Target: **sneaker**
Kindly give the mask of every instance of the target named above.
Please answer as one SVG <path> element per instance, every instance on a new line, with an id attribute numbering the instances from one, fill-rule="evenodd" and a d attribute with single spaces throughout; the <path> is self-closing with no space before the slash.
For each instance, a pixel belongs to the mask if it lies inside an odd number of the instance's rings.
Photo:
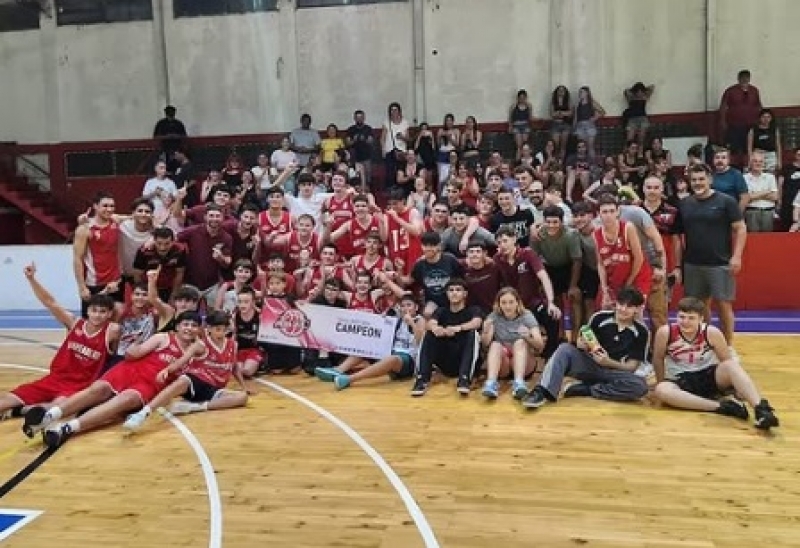
<path id="1" fill-rule="evenodd" d="M 523 400 L 528 394 L 528 389 L 526 384 L 522 381 L 514 381 L 512 385 L 512 395 L 515 400 Z"/>
<path id="2" fill-rule="evenodd" d="M 126 420 L 123 424 L 123 428 L 131 432 L 139 430 L 150 415 L 142 411 L 139 411 L 128 416 Z"/>
<path id="3" fill-rule="evenodd" d="M 564 392 L 563 396 L 564 398 L 577 397 L 591 397 L 591 386 L 581 382 L 577 382 L 568 386 Z"/>
<path id="4" fill-rule="evenodd" d="M 6 410 L 0 413 L 0 422 L 14 418 L 22 417 L 22 406 L 17 406 Z"/>
<path id="5" fill-rule="evenodd" d="M 343 374 L 339 374 L 333 378 L 333 384 L 337 390 L 342 390 L 347 388 L 351 386 L 350 376 Z"/>
<path id="6" fill-rule="evenodd" d="M 770 428 L 779 426 L 779 419 L 773 414 L 774 409 L 769 404 L 767 400 L 763 399 L 754 407 L 755 415 L 755 427 L 762 430 L 769 430 Z"/>
<path id="7" fill-rule="evenodd" d="M 342 373 L 335 369 L 331 367 L 314 367 L 314 375 L 322 381 L 327 382 L 333 382 L 336 377 L 342 374 Z"/>
<path id="8" fill-rule="evenodd" d="M 489 399 L 496 399 L 499 395 L 499 383 L 495 380 L 487 380 L 484 385 L 482 391 L 483 396 Z"/>
<path id="9" fill-rule="evenodd" d="M 457 387 L 457 392 L 463 396 L 469 395 L 471 388 L 471 383 L 469 379 L 463 377 L 458 380 Z"/>
<path id="10" fill-rule="evenodd" d="M 544 389 L 540 386 L 535 386 L 522 401 L 522 406 L 528 409 L 537 409 L 545 404 L 549 400 Z"/>
<path id="11" fill-rule="evenodd" d="M 179 400 L 171 405 L 169 408 L 169 412 L 173 415 L 178 415 L 189 414 L 198 410 L 197 404 L 187 401 L 181 401 Z"/>
<path id="12" fill-rule="evenodd" d="M 47 409 L 42 406 L 35 406 L 30 408 L 24 416 L 24 422 L 22 428 L 23 433 L 29 438 L 33 438 L 36 434 L 48 426 L 51 422 L 47 417 Z"/>
<path id="13" fill-rule="evenodd" d="M 747 420 L 749 416 L 748 410 L 744 404 L 734 399 L 724 399 L 719 402 L 719 406 L 715 413 L 736 418 L 743 420 Z"/>
<path id="14" fill-rule="evenodd" d="M 49 429 L 44 431 L 43 436 L 44 444 L 51 449 L 56 449 L 65 443 L 73 433 L 72 428 L 67 424 L 61 424 Z"/>
<path id="15" fill-rule="evenodd" d="M 429 387 L 429 383 L 421 378 L 417 378 L 413 387 L 410 394 L 414 397 L 419 397 L 424 395 L 427 391 Z"/>
<path id="16" fill-rule="evenodd" d="M 636 376 L 646 379 L 655 374 L 654 369 L 651 363 L 647 362 L 642 362 L 634 372 Z"/>

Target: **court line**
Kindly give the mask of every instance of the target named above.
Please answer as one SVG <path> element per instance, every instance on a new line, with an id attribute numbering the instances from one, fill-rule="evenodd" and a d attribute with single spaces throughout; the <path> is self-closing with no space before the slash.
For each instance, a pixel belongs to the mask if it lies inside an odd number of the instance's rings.
<path id="1" fill-rule="evenodd" d="M 165 418 L 178 430 L 193 450 L 200 463 L 206 484 L 210 510 L 209 548 L 222 548 L 222 509 L 221 498 L 213 466 L 204 448 L 192 431 L 181 421 L 172 415 L 165 414 Z M 48 369 L 35 366 L 16 364 L 0 363 L 0 368 L 5 368 L 48 373 Z"/>
<path id="2" fill-rule="evenodd" d="M 356 431 L 346 423 L 327 410 L 310 400 L 284 387 L 273 382 L 260 379 L 252 379 L 257 383 L 264 385 L 308 407 L 340 429 L 371 458 L 375 465 L 381 470 L 400 497 L 405 505 L 418 530 L 424 541 L 426 548 L 439 548 L 439 544 L 433 531 L 425 516 L 412 494 L 397 474 L 376 449 L 371 445 Z"/>
<path id="3" fill-rule="evenodd" d="M 5 508 L 0 508 L 0 515 L 7 514 L 23 515 L 25 517 L 10 527 L 0 532 L 0 541 L 3 541 L 22 528 L 43 514 L 43 511 L 31 510 L 25 510 Z"/>

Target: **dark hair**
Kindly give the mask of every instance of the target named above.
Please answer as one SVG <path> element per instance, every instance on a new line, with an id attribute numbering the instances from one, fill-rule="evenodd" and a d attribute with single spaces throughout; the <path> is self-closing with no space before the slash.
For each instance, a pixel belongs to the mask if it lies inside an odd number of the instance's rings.
<path id="1" fill-rule="evenodd" d="M 771 118 L 768 129 L 773 132 L 777 124 L 775 116 L 771 109 L 767 108 L 763 108 L 759 113 L 759 120 L 765 114 L 769 114 Z"/>
<path id="2" fill-rule="evenodd" d="M 525 173 L 529 174 L 532 178 L 535 178 L 535 173 L 533 169 L 529 166 L 525 165 L 519 165 L 519 166 L 515 168 L 514 173 L 516 175 L 520 174 Z"/>
<path id="3" fill-rule="evenodd" d="M 230 322 L 230 318 L 227 312 L 220 310 L 214 310 L 207 314 L 205 318 L 205 324 L 207 327 L 222 326 L 227 326 Z"/>
<path id="4" fill-rule="evenodd" d="M 96 307 L 105 309 L 111 311 L 114 309 L 115 305 L 113 298 L 109 295 L 105 294 L 95 294 L 90 297 L 87 302 L 87 309 L 90 307 Z"/>
<path id="5" fill-rule="evenodd" d="M 439 246 L 441 243 L 441 237 L 439 233 L 434 231 L 429 231 L 423 233 L 420 237 L 420 241 L 422 246 Z"/>
<path id="6" fill-rule="evenodd" d="M 387 197 L 387 201 L 392 202 L 399 201 L 405 203 L 405 191 L 401 188 L 392 188 L 389 192 Z"/>
<path id="7" fill-rule="evenodd" d="M 388 105 L 387 110 L 387 114 L 390 118 L 391 116 L 391 112 L 392 108 L 397 108 L 402 118 L 402 109 L 401 105 L 397 102 L 392 102 Z"/>
<path id="8" fill-rule="evenodd" d="M 563 85 L 559 85 L 553 90 L 551 100 L 551 104 L 554 110 L 570 110 L 570 94 L 568 89 Z M 559 103 L 558 98 L 558 92 L 560 89 L 564 89 L 564 94 L 563 101 Z"/>
<path id="9" fill-rule="evenodd" d="M 203 322 L 199 313 L 195 311 L 188 311 L 188 310 L 178 314 L 175 318 L 175 325 L 179 325 L 181 323 L 186 321 L 190 321 L 199 325 Z"/>
<path id="10" fill-rule="evenodd" d="M 354 117 L 360 114 L 360 115 L 364 115 L 365 114 L 363 110 L 359 109 L 355 110 L 353 115 Z"/>
<path id="11" fill-rule="evenodd" d="M 133 291 L 140 290 L 146 292 L 148 291 L 148 283 L 144 281 L 138 283 L 134 283 L 133 288 L 132 286 Z"/>
<path id="12" fill-rule="evenodd" d="M 498 239 L 503 236 L 507 236 L 510 237 L 516 241 L 518 238 L 517 234 L 515 230 L 512 226 L 507 225 L 503 225 L 496 231 L 495 235 L 496 239 Z"/>
<path id="13" fill-rule="evenodd" d="M 551 205 L 544 208 L 543 213 L 543 218 L 551 218 L 555 217 L 562 221 L 564 217 L 564 213 L 563 209 L 557 206 Z"/>
<path id="14" fill-rule="evenodd" d="M 488 247 L 484 240 L 480 239 L 469 239 L 467 246 L 467 250 L 474 248 L 479 248 L 485 251 L 488 250 Z"/>
<path id="15" fill-rule="evenodd" d="M 635 287 L 629 286 L 625 286 L 617 292 L 616 301 L 618 303 L 627 305 L 640 306 L 644 304 L 644 295 Z"/>
<path id="16" fill-rule="evenodd" d="M 131 203 L 131 210 L 134 211 L 142 205 L 146 205 L 150 210 L 152 214 L 155 208 L 153 202 L 145 197 L 140 197 L 136 199 Z"/>
<path id="17" fill-rule="evenodd" d="M 692 165 L 689 169 L 689 173 L 704 173 L 707 175 L 711 175 L 711 169 L 704 163 L 697 163 Z"/>
<path id="18" fill-rule="evenodd" d="M 703 145 L 700 143 L 696 143 L 690 147 L 687 151 L 686 155 L 695 158 L 702 159 L 704 154 L 703 153 Z"/>
<path id="19" fill-rule="evenodd" d="M 342 290 L 343 285 L 341 280 L 337 278 L 330 277 L 325 279 L 323 287 L 330 288 L 334 288 L 338 291 Z"/>
<path id="20" fill-rule="evenodd" d="M 451 278 L 445 285 L 444 289 L 446 291 L 453 287 L 460 287 L 467 291 L 468 287 L 466 281 L 461 278 Z"/>
<path id="21" fill-rule="evenodd" d="M 239 212 L 239 216 L 241 217 L 242 213 L 247 212 L 251 212 L 258 216 L 260 212 L 260 210 L 255 204 L 251 203 L 245 203 L 241 208 Z"/>
<path id="22" fill-rule="evenodd" d="M 431 209 L 435 208 L 437 206 L 442 206 L 448 209 L 449 212 L 450 208 L 449 204 L 446 199 L 442 198 L 437 198 L 434 202 L 431 207 Z"/>
<path id="23" fill-rule="evenodd" d="M 183 300 L 187 300 L 195 302 L 199 302 L 201 296 L 199 291 L 196 287 L 187 284 L 182 286 L 175 292 L 174 297 L 174 301 Z"/>
<path id="24" fill-rule="evenodd" d="M 266 193 L 268 198 L 269 197 L 275 195 L 279 195 L 283 198 L 285 196 L 285 192 L 283 188 L 280 186 L 276 186 L 271 187 Z"/>
<path id="25" fill-rule="evenodd" d="M 206 213 L 210 212 L 211 211 L 222 212 L 222 208 L 218 205 L 214 203 L 209 203 L 207 204 L 206 205 Z"/>
<path id="26" fill-rule="evenodd" d="M 174 240 L 175 236 L 173 231 L 170 227 L 161 226 L 163 227 L 158 227 L 153 230 L 152 235 L 154 239 L 169 239 Z"/>
<path id="27" fill-rule="evenodd" d="M 320 250 L 329 249 L 333 249 L 334 253 L 338 254 L 338 248 L 335 243 L 331 242 L 326 242 L 328 243 L 324 243 L 321 247 Z"/>
<path id="28" fill-rule="evenodd" d="M 706 313 L 706 304 L 701 300 L 694 297 L 683 297 L 678 303 L 677 307 L 678 311 L 686 313 L 696 313 L 702 316 Z"/>
<path id="29" fill-rule="evenodd" d="M 594 205 L 588 201 L 579 201 L 574 204 L 572 208 L 574 215 L 589 214 L 595 214 L 596 212 Z"/>
<path id="30" fill-rule="evenodd" d="M 248 285 L 244 285 L 237 293 L 237 295 L 242 295 L 244 294 L 251 295 L 254 299 L 256 295 L 255 289 L 252 286 Z"/>
<path id="31" fill-rule="evenodd" d="M 618 198 L 614 195 L 609 193 L 605 193 L 600 195 L 597 201 L 599 210 L 603 205 L 613 205 L 618 208 L 619 202 Z"/>
<path id="32" fill-rule="evenodd" d="M 114 198 L 112 194 L 106 191 L 99 191 L 99 192 L 95 194 L 94 198 L 92 203 L 96 205 L 100 203 L 101 201 L 105 199 L 109 199 L 114 200 Z"/>
<path id="33" fill-rule="evenodd" d="M 243 268 L 248 269 L 252 272 L 255 272 L 255 267 L 253 263 L 249 259 L 243 258 L 237 260 L 233 265 L 233 271 L 239 268 Z"/>
<path id="34" fill-rule="evenodd" d="M 750 70 L 746 69 L 744 69 L 739 71 L 737 75 L 737 79 L 745 77 L 750 78 L 751 74 Z"/>
<path id="35" fill-rule="evenodd" d="M 314 184 L 315 180 L 313 175 L 309 173 L 302 173 L 298 175 L 297 179 L 297 183 L 298 185 L 305 184 Z"/>
<path id="36" fill-rule="evenodd" d="M 459 204 L 459 205 L 453 208 L 451 208 L 450 213 L 451 216 L 457 214 L 462 214 L 468 217 L 470 216 L 470 210 L 466 204 Z"/>

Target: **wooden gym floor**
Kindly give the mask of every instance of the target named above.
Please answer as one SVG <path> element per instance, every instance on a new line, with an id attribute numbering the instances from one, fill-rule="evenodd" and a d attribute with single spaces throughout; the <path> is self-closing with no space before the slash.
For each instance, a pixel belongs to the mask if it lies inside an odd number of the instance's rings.
<path id="1" fill-rule="evenodd" d="M 466 401 L 459 398 L 451 384 L 438 384 L 421 400 L 408 397 L 409 385 L 383 381 L 337 393 L 332 386 L 306 377 L 269 377 L 248 409 L 183 416 L 177 426 L 155 416 L 139 434 L 125 438 L 119 425 L 76 437 L 0 501 L 0 507 L 43 511 L 40 516 L 5 540 L 2 546 L 17 547 L 329 546 L 410 548 L 419 546 L 468 547 L 765 547 L 800 546 L 800 449 L 798 404 L 800 337 L 739 336 L 735 344 L 748 370 L 777 410 L 783 425 L 771 435 L 760 434 L 750 424 L 714 415 L 654 409 L 651 404 L 616 404 L 580 399 L 525 413 L 506 394 L 490 405 L 475 390 Z M 46 367 L 53 350 L 11 337 L 58 344 L 59 332 L 0 332 L 0 387 L 6 389 L 41 375 L 12 365 Z M 0 482 L 4 482 L 41 453 L 40 443 L 25 443 L 17 420 L 0 424 Z"/>

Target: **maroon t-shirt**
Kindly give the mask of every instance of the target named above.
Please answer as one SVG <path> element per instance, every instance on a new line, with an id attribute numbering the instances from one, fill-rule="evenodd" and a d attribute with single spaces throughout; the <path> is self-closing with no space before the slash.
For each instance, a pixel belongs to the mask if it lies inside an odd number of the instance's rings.
<path id="1" fill-rule="evenodd" d="M 257 231 L 257 226 L 254 226 L 250 231 L 247 237 L 243 238 L 239 233 L 238 228 L 238 221 L 224 221 L 223 228 L 232 238 L 231 258 L 232 258 L 230 267 L 223 270 L 222 275 L 225 280 L 233 280 L 233 267 L 236 262 L 241 259 L 246 259 L 252 261 L 255 248 L 255 243 L 253 239 Z"/>
<path id="2" fill-rule="evenodd" d="M 194 285 L 203 292 L 220 281 L 221 265 L 213 256 L 213 250 L 214 246 L 220 246 L 224 256 L 231 256 L 232 240 L 231 235 L 220 228 L 216 235 L 210 235 L 205 225 L 196 225 L 185 229 L 177 235 L 179 241 L 186 244 L 188 253 L 185 277 L 186 283 Z"/>
<path id="3" fill-rule="evenodd" d="M 508 258 L 498 252 L 494 259 L 500 271 L 503 285 L 513 287 L 517 289 L 525 307 L 533 311 L 543 300 L 541 283 L 537 275 L 544 267 L 542 261 L 534 251 L 528 248 L 517 248 L 514 258 L 510 263 Z"/>
<path id="4" fill-rule="evenodd" d="M 187 264 L 187 253 L 184 245 L 174 241 L 173 244 L 165 255 L 159 255 L 153 246 L 146 250 L 144 246 L 137 251 L 133 264 L 134 269 L 146 272 L 161 267 L 160 273 L 157 282 L 157 288 L 163 290 L 171 290 L 178 269 L 184 269 Z"/>
<path id="5" fill-rule="evenodd" d="M 748 127 L 754 125 L 758 122 L 760 112 L 762 108 L 759 92 L 757 88 L 751 85 L 745 91 L 741 86 L 737 84 L 726 89 L 723 95 L 722 102 L 727 104 L 726 120 L 729 126 L 734 127 Z"/>
<path id="6" fill-rule="evenodd" d="M 201 225 L 205 223 L 205 217 L 207 210 L 207 204 L 201 204 L 188 209 L 185 212 L 186 224 L 192 226 L 197 225 Z M 223 210 L 224 221 L 236 220 L 235 218 L 229 210 Z"/>
<path id="7" fill-rule="evenodd" d="M 488 314 L 492 311 L 495 299 L 497 294 L 502 287 L 503 283 L 500 271 L 497 265 L 493 261 L 488 261 L 484 266 L 478 269 L 471 268 L 464 262 L 464 278 L 466 282 L 468 291 L 467 302 L 467 306 L 477 306 L 484 314 Z"/>

